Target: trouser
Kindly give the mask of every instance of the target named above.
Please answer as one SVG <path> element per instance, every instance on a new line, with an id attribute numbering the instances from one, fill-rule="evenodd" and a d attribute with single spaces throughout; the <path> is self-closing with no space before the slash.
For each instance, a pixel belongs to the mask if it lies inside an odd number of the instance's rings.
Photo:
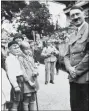
<path id="1" fill-rule="evenodd" d="M 89 105 L 88 107 L 89 103 L 89 95 L 88 97 L 89 93 L 89 84 L 80 84 L 71 82 L 70 85 L 70 99 L 71 111 L 88 111 L 89 109 Z"/>
<path id="2" fill-rule="evenodd" d="M 19 87 L 21 88 L 21 93 L 22 91 L 21 96 L 20 100 L 21 100 L 19 107 L 20 111 L 34 111 L 34 104 L 36 97 L 35 99 L 36 93 L 37 92 L 29 92 L 33 89 L 30 89 L 29 83 L 26 81 L 25 82 L 23 76 L 19 76 L 21 77 L 18 77 L 17 81 L 18 80 Z"/>
<path id="3" fill-rule="evenodd" d="M 1 110 L 4 111 L 10 111 L 10 110 L 12 106 L 12 102 L 8 101 L 5 102 L 5 103 L 1 105 Z"/>
<path id="4" fill-rule="evenodd" d="M 18 111 L 18 109 L 19 101 L 13 101 L 11 109 L 8 111 Z"/>
<path id="5" fill-rule="evenodd" d="M 1 111 L 8 111 L 7 107 L 6 109 L 6 104 L 2 104 L 1 107 Z"/>
<path id="6" fill-rule="evenodd" d="M 54 78 L 55 68 L 55 62 L 46 62 L 45 65 L 45 82 L 48 82 L 49 81 L 49 77 L 50 75 L 50 80 L 52 80 L 53 82 Z"/>
<path id="7" fill-rule="evenodd" d="M 18 111 L 18 108 L 20 101 L 21 92 L 18 91 L 17 93 L 12 87 L 11 92 L 11 99 L 10 97 L 11 101 L 12 104 L 11 107 L 9 110 L 10 111 Z"/>
<path id="8" fill-rule="evenodd" d="M 59 61 L 57 59 L 56 65 L 56 69 L 58 75 L 59 65 Z"/>
<path id="9" fill-rule="evenodd" d="M 30 95 L 24 94 L 23 103 L 23 111 L 34 111 L 34 107 L 35 97 L 35 93 L 34 93 Z"/>

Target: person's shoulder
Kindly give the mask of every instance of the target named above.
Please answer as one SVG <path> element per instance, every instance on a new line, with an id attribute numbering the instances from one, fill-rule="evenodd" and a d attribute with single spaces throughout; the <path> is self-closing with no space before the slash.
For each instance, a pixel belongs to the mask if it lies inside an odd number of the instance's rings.
<path id="1" fill-rule="evenodd" d="M 13 55 L 10 53 L 9 53 L 6 58 L 6 60 L 11 60 L 12 59 L 13 61 L 14 56 L 15 55 Z"/>

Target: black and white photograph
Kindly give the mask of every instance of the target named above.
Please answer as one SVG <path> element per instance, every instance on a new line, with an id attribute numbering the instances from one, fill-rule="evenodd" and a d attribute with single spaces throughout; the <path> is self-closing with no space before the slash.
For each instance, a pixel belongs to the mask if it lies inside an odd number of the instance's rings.
<path id="1" fill-rule="evenodd" d="M 0 74 L 1 80 L 1 111 L 89 111 L 89 52 L 89 0 L 30 0 L 1 0 L 1 42 L 0 40 L 1 46 L 1 76 Z"/>

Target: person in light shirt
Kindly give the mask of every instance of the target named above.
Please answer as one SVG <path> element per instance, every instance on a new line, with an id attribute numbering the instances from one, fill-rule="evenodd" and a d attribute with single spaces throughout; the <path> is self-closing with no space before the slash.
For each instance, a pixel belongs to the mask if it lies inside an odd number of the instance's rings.
<path id="1" fill-rule="evenodd" d="M 8 43 L 9 55 L 7 57 L 5 62 L 7 75 L 10 83 L 12 87 L 11 92 L 11 100 L 10 100 L 12 104 L 11 109 L 10 107 L 10 111 L 17 111 L 18 110 L 18 106 L 20 101 L 20 95 L 21 91 L 17 81 L 17 77 L 20 76 L 24 75 L 23 74 L 23 71 L 22 71 L 20 63 L 18 58 L 21 54 L 22 56 L 22 51 L 21 51 L 19 46 L 17 42 L 15 41 L 11 41 L 13 42 Z"/>
<path id="2" fill-rule="evenodd" d="M 45 65 L 45 84 L 48 84 L 49 80 L 49 75 L 50 77 L 50 83 L 54 84 L 54 78 L 55 68 L 55 64 L 57 60 L 56 55 L 60 53 L 59 52 L 52 44 L 50 40 L 48 41 L 47 42 L 47 47 L 44 47 L 42 51 L 41 56 L 43 56 L 45 60 L 44 59 Z"/>

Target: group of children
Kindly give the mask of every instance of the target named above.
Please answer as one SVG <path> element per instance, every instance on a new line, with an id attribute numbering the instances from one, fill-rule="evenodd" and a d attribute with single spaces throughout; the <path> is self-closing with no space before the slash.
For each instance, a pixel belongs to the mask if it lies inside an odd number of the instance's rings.
<path id="1" fill-rule="evenodd" d="M 21 34 L 17 34 L 15 38 L 11 41 L 8 43 L 7 35 L 6 37 L 2 32 L 2 44 L 1 48 L 2 60 L 2 94 L 2 100 L 6 99 L 4 100 L 6 101 L 2 101 L 2 110 L 17 111 L 17 110 L 30 111 L 34 110 L 34 103 L 36 98 L 36 94 L 39 88 L 39 85 L 37 79 L 38 73 L 37 68 L 34 62 L 33 56 L 33 52 L 31 48 L 29 43 L 25 40 L 24 39 Z M 5 79 L 6 77 L 6 81 Z M 7 107 L 8 105 L 8 109 Z"/>

